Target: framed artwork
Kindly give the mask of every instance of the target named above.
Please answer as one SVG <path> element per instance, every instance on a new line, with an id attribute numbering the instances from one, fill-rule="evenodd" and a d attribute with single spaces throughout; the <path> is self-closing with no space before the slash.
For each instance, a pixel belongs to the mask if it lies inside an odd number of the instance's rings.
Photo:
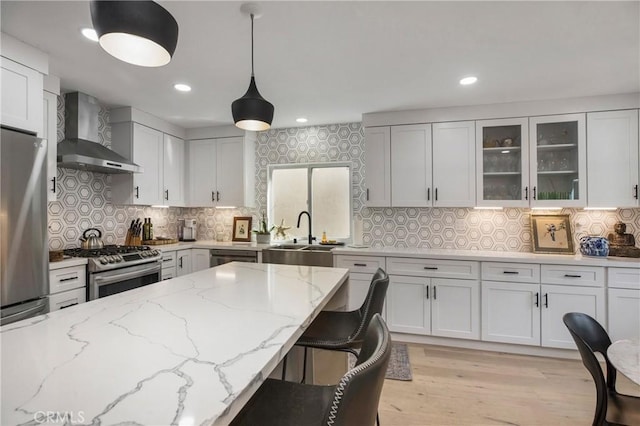
<path id="1" fill-rule="evenodd" d="M 251 233 L 252 217 L 234 217 L 233 222 L 232 241 L 237 242 L 251 242 Z"/>
<path id="2" fill-rule="evenodd" d="M 531 222 L 533 241 L 533 251 L 539 253 L 574 254 L 573 237 L 571 231 L 569 216 L 568 214 L 560 214 L 556 215 L 531 215 Z"/>

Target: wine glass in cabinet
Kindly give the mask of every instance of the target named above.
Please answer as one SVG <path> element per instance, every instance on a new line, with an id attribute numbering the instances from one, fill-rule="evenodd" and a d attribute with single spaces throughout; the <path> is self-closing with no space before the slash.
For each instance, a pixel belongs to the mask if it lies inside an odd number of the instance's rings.
<path id="1" fill-rule="evenodd" d="M 531 206 L 540 207 L 586 207 L 586 155 L 585 114 L 568 114 L 551 116 L 533 117 L 529 118 L 530 168 Z"/>
<path id="2" fill-rule="evenodd" d="M 508 119 L 484 120 L 476 122 L 476 135 L 477 151 L 476 166 L 478 171 L 477 188 L 477 205 L 491 207 L 528 207 L 530 196 L 528 177 L 529 173 L 528 122 L 527 118 Z"/>

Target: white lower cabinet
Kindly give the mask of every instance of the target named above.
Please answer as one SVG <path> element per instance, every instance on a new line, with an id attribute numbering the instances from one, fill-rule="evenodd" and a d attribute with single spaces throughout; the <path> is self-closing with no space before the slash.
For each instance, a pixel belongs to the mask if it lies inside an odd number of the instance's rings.
<path id="1" fill-rule="evenodd" d="M 390 285 L 387 300 L 387 321 L 390 331 L 466 339 L 480 339 L 480 305 L 479 262 L 436 259 L 389 257 L 386 262 L 390 276 Z"/>
<path id="2" fill-rule="evenodd" d="M 191 249 L 192 263 L 192 272 L 196 272 L 202 270 L 208 269 L 210 266 L 210 258 L 208 249 Z"/>
<path id="3" fill-rule="evenodd" d="M 191 249 L 185 249 L 181 250 L 176 250 L 176 275 L 179 277 L 188 274 L 192 272 L 192 260 Z"/>
<path id="4" fill-rule="evenodd" d="M 50 290 L 49 301 L 49 311 L 52 312 L 82 303 L 86 302 L 86 267 L 83 265 L 75 266 L 50 270 L 49 275 L 49 286 Z"/>
<path id="5" fill-rule="evenodd" d="M 176 251 L 168 251 L 162 250 L 162 280 L 167 280 L 176 277 Z"/>
<path id="6" fill-rule="evenodd" d="M 385 269 L 386 265 L 385 257 L 371 256 L 359 256 L 339 255 L 334 257 L 334 263 L 336 267 L 349 269 L 350 273 L 349 278 L 349 285 L 347 310 L 351 311 L 359 309 L 362 305 L 368 292 L 372 278 L 378 268 Z M 382 314 L 383 318 L 386 318 L 386 303 Z"/>
<path id="7" fill-rule="evenodd" d="M 390 279 L 390 286 L 387 301 L 387 322 L 391 331 L 447 337 L 451 337 L 467 339 L 480 339 L 480 287 L 478 281 L 440 278 L 429 278 L 392 275 Z"/>
<path id="8" fill-rule="evenodd" d="M 582 312 L 588 314 L 604 325 L 606 320 L 604 286 L 604 268 L 566 266 L 562 265 L 541 265 L 541 275 L 543 280 L 567 283 L 563 285 L 557 284 L 515 282 L 518 278 L 513 277 L 511 281 L 482 281 L 482 340 L 496 342 L 532 345 L 556 348 L 575 349 L 575 345 L 561 318 L 568 312 Z M 496 270 L 495 264 L 485 263 L 482 270 L 494 270 L 494 276 L 499 276 Z M 505 270 L 509 269 L 508 264 L 504 264 Z M 532 279 L 528 276 L 522 279 Z"/>
<path id="9" fill-rule="evenodd" d="M 608 268 L 607 274 L 608 278 L 608 333 L 612 341 L 624 339 L 640 338 L 640 269 L 630 268 Z"/>

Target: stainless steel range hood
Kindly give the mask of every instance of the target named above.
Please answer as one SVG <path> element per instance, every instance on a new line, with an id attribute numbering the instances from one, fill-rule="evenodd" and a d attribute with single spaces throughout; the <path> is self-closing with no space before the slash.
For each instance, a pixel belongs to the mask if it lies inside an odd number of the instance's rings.
<path id="1" fill-rule="evenodd" d="M 59 167 L 86 170 L 103 173 L 139 173 L 143 171 L 142 167 L 137 165 L 99 143 L 98 130 L 98 120 L 99 106 L 96 99 L 83 93 L 75 92 L 65 94 L 65 139 L 57 144 L 57 162 Z"/>

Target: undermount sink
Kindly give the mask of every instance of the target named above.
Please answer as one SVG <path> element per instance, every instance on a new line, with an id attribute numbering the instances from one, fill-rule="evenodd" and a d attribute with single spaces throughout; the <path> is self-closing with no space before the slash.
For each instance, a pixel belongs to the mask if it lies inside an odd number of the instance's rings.
<path id="1" fill-rule="evenodd" d="M 331 252 L 332 247 L 317 245 L 285 244 L 271 246 L 269 249 L 263 249 L 262 254 L 262 259 L 263 263 L 285 264 L 295 265 L 318 266 L 322 266 L 333 267 L 333 255 Z"/>

